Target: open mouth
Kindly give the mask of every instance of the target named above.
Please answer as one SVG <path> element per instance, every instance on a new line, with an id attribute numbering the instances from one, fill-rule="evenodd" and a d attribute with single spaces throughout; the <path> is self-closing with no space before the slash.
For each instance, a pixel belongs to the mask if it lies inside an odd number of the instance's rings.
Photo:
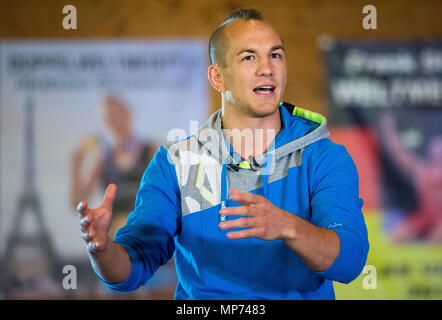
<path id="1" fill-rule="evenodd" d="M 274 91 L 275 90 L 275 86 L 271 85 L 262 85 L 264 86 L 259 86 L 253 89 L 254 92 L 258 94 L 266 94 L 264 95 L 272 94 Z"/>

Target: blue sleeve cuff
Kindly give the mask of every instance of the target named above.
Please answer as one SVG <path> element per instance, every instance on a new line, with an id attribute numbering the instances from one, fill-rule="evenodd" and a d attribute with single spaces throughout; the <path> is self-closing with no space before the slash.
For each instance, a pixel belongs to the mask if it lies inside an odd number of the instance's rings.
<path id="1" fill-rule="evenodd" d="M 327 270 L 317 273 L 327 279 L 344 283 L 348 283 L 357 278 L 361 272 L 363 267 L 365 264 L 365 258 L 363 262 L 363 257 L 362 253 L 363 249 L 359 243 L 359 241 L 352 231 L 338 228 L 339 229 L 332 229 L 337 233 L 340 240 L 340 250 L 338 256 L 332 265 Z"/>
<path id="2" fill-rule="evenodd" d="M 113 240 L 118 243 L 124 247 L 128 253 L 131 261 L 131 271 L 129 277 L 124 282 L 118 283 L 110 283 L 106 281 L 94 271 L 97 277 L 102 281 L 104 285 L 110 289 L 121 292 L 126 292 L 135 290 L 140 287 L 141 280 L 141 276 L 143 272 L 143 267 L 141 262 L 137 255 L 136 251 L 131 248 L 123 239 Z"/>

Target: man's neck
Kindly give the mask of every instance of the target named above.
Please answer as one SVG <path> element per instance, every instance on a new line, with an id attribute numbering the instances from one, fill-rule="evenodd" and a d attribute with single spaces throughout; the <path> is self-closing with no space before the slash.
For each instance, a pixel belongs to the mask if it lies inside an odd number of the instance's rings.
<path id="1" fill-rule="evenodd" d="M 237 153 L 244 159 L 248 159 L 250 155 L 254 157 L 256 156 L 265 153 L 268 148 L 275 138 L 281 129 L 281 117 L 278 106 L 273 114 L 263 117 L 257 117 L 237 112 L 237 108 L 231 107 L 223 107 L 222 122 L 222 126 L 225 138 L 229 141 L 236 153 Z"/>

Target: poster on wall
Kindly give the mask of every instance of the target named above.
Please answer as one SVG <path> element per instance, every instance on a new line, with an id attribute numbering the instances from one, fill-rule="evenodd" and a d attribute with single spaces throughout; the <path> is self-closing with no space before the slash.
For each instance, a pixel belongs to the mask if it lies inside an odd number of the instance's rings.
<path id="1" fill-rule="evenodd" d="M 363 211 L 368 229 L 370 249 L 366 267 L 358 279 L 349 286 L 335 285 L 338 297 L 353 299 L 442 299 L 442 63 L 442 42 L 411 42 L 338 41 L 328 38 L 322 44 L 327 71 L 328 115 L 332 140 L 346 146 L 356 163 L 360 179 L 360 194 L 364 201 Z"/>
<path id="2" fill-rule="evenodd" d="M 75 206 L 82 200 L 87 200 L 91 208 L 99 206 L 103 198 L 105 188 L 110 182 L 117 185 L 117 196 L 114 203 L 111 235 L 124 224 L 127 216 L 133 209 L 141 177 L 150 160 L 160 145 L 178 138 L 169 133 L 182 132 L 184 136 L 191 134 L 189 123 L 202 125 L 210 112 L 206 74 L 207 60 L 206 43 L 200 39 L 172 40 L 104 40 L 64 41 L 41 40 L 1 42 L 0 89 L 0 296 L 8 298 L 51 297 L 72 294 L 83 296 L 98 294 L 109 294 L 93 274 L 79 227 L 79 218 Z M 147 287 L 174 286 L 175 274 L 172 262 L 149 281 Z M 73 269 L 76 273 L 76 286 L 63 282 Z"/>

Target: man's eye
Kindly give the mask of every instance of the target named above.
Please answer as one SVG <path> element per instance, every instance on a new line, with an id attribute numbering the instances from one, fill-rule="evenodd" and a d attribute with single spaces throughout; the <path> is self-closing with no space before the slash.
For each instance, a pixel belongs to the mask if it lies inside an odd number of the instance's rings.
<path id="1" fill-rule="evenodd" d="M 242 58 L 242 61 L 249 61 L 254 59 L 254 56 L 250 55 L 248 56 L 244 56 L 246 57 Z"/>
<path id="2" fill-rule="evenodd" d="M 281 58 L 281 54 L 277 53 L 272 53 L 271 55 L 271 59 L 272 58 L 280 59 Z"/>

